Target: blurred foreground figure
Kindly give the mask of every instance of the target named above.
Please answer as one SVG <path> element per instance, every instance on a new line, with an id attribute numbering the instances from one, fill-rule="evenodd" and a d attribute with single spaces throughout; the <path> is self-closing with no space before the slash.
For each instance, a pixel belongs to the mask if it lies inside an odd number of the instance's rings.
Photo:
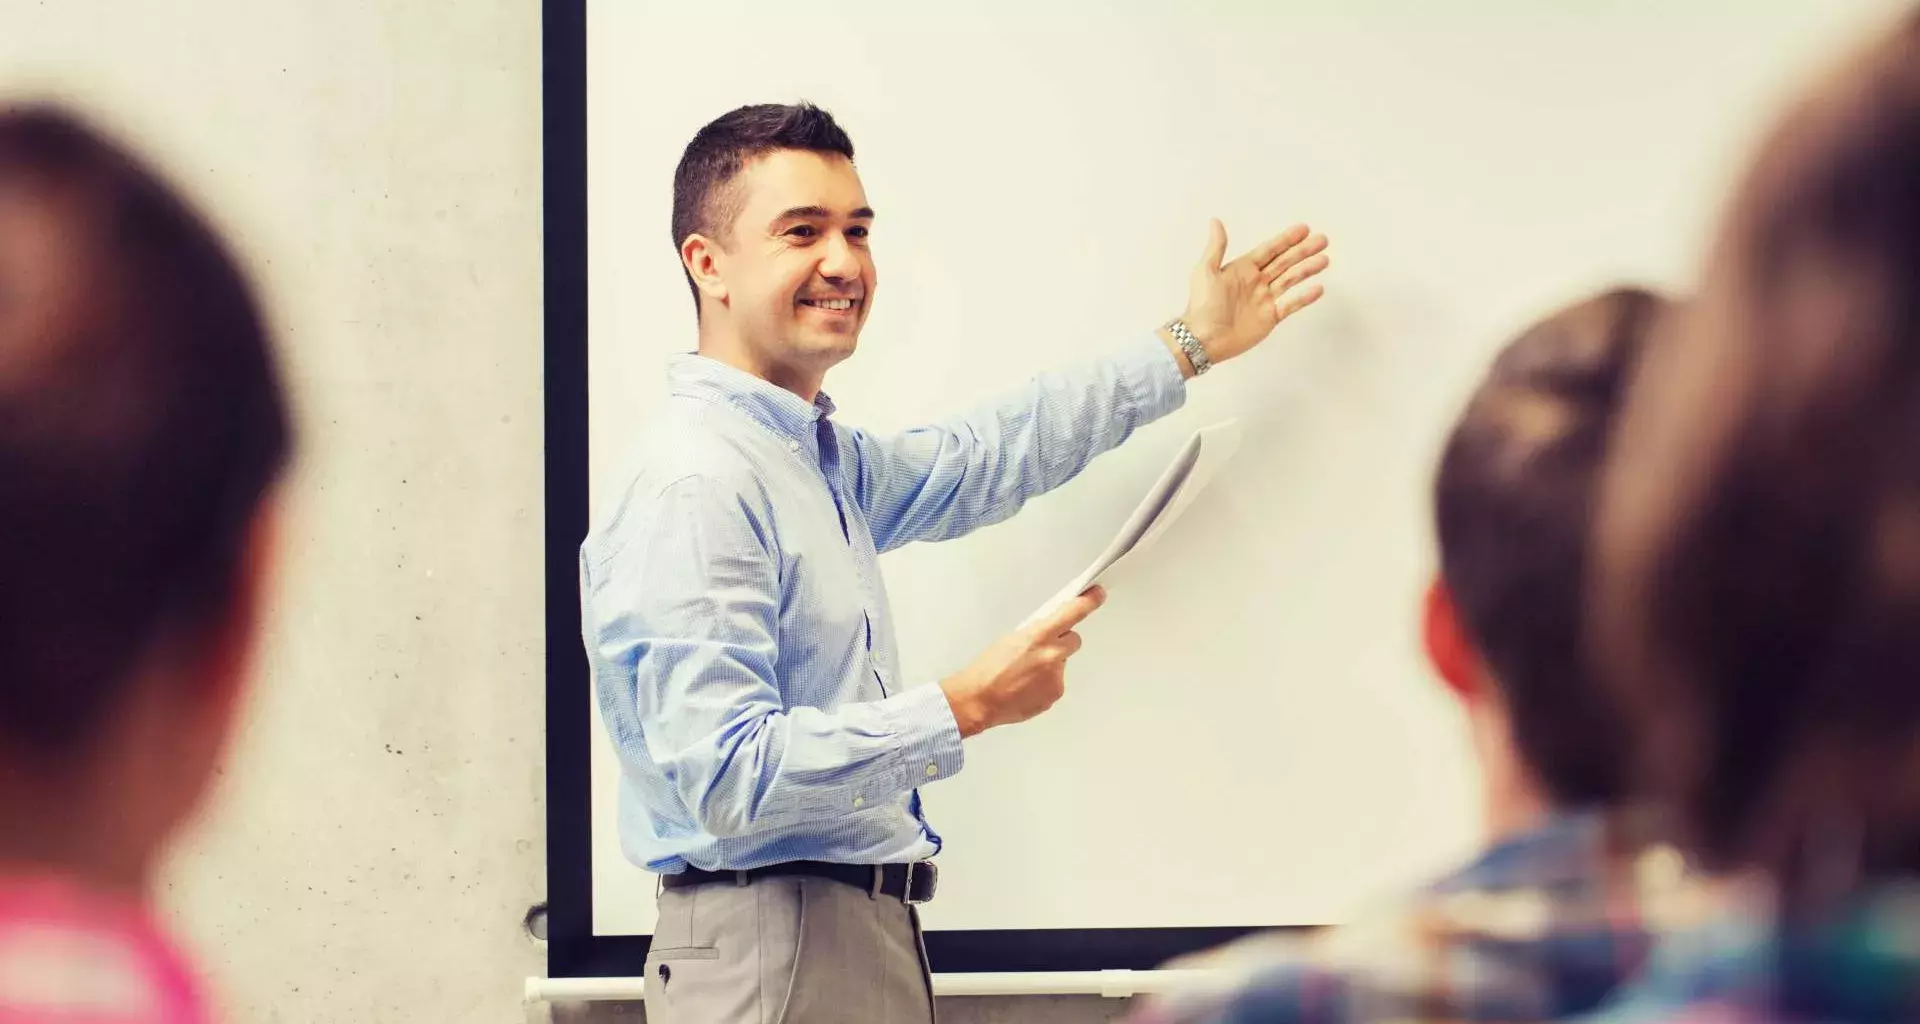
<path id="1" fill-rule="evenodd" d="M 1593 501 L 1624 383 L 1671 301 L 1645 289 L 1620 287 L 1589 296 L 1530 325 L 1500 353 L 1451 431 L 1435 476 L 1433 505 L 1440 569 L 1428 592 L 1422 631 L 1432 672 L 1459 702 L 1476 751 L 1487 814 L 1487 848 L 1468 863 L 1411 893 L 1393 894 L 1344 924 L 1301 942 L 1282 933 L 1260 935 L 1171 965 L 1209 972 L 1204 981 L 1145 1003 L 1131 1024 L 1332 1024 L 1543 1020 L 1594 1010 L 1643 964 L 1658 932 L 1703 911 L 1674 851 L 1657 841 L 1632 795 L 1629 765 L 1621 752 L 1632 744 L 1608 693 L 1596 683 L 1580 643 Z"/>
<path id="2" fill-rule="evenodd" d="M 1911 14 L 1800 101 L 1763 145 L 1724 222 L 1698 301 L 1651 350 L 1630 392 L 1598 518 L 1592 640 L 1604 674 L 1647 742 L 1642 773 L 1672 812 L 1680 842 L 1701 868 L 1719 874 L 1745 901 L 1715 925 L 1662 945 L 1640 986 L 1612 1012 L 1620 1020 L 1877 1021 L 1920 1018 L 1920 19 Z"/>
<path id="3" fill-rule="evenodd" d="M 0 107 L 0 1023 L 198 1022 L 207 1017 L 189 972 L 148 916 L 152 879 L 167 839 L 193 812 L 215 775 L 243 693 L 273 540 L 270 493 L 289 455 L 288 415 L 258 309 L 242 274 L 209 228 L 137 160 L 58 111 Z"/>

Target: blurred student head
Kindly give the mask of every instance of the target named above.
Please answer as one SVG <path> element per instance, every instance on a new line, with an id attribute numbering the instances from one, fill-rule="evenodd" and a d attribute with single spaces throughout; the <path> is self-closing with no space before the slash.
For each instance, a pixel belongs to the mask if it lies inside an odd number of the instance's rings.
<path id="1" fill-rule="evenodd" d="M 70 872 L 102 886 L 141 888 L 164 841 L 194 809 L 217 770 L 247 673 L 273 540 L 272 493 L 290 452 L 288 412 L 259 309 L 247 282 L 219 238 L 162 180 L 129 153 L 62 112 L 0 105 L 0 870 Z"/>
<path id="2" fill-rule="evenodd" d="M 1910 16 L 1800 101 L 1766 140 L 1729 208 L 1699 295 L 1643 363 L 1627 402 L 1598 522 L 1593 640 L 1604 673 L 1646 744 L 1646 781 L 1674 811 L 1684 840 L 1704 868 L 1769 878 L 1792 903 L 1820 902 L 1864 878 L 1920 872 L 1920 20 Z"/>
<path id="3" fill-rule="evenodd" d="M 1424 629 L 1429 660 L 1466 708 L 1487 782 L 1490 823 L 1497 834 L 1514 831 L 1554 809 L 1607 807 L 1623 799 L 1629 782 L 1622 757 L 1623 727 L 1612 702 L 1593 678 L 1579 645 L 1592 503 L 1624 381 L 1666 299 L 1645 289 L 1622 287 L 1585 298 L 1528 327 L 1500 353 L 1446 442 L 1433 490 L 1441 571 L 1429 590 Z"/>

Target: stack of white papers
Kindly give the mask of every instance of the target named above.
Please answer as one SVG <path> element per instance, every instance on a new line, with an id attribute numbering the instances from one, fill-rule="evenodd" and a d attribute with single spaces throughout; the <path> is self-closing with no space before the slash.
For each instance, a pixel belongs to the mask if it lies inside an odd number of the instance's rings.
<path id="1" fill-rule="evenodd" d="M 1096 584 L 1117 565 L 1138 558 L 1172 527 L 1239 445 L 1242 431 L 1237 420 L 1230 420 L 1200 430 L 1189 438 L 1107 547 L 1098 557 L 1082 572 L 1024 621 L 1023 628 L 1039 621 Z"/>

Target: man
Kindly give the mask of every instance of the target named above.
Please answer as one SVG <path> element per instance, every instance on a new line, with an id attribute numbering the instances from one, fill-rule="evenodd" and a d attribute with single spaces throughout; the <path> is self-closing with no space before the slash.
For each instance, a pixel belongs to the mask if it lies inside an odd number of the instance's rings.
<path id="1" fill-rule="evenodd" d="M 1665 302 L 1645 290 L 1619 288 L 1580 302 L 1529 328 L 1501 354 L 1450 435 L 1438 469 L 1434 494 L 1440 569 L 1424 608 L 1424 646 L 1435 672 L 1463 706 L 1482 772 L 1491 848 L 1463 870 L 1307 942 L 1263 935 L 1177 965 L 1218 971 L 1208 984 L 1158 1001 L 1135 1017 L 1139 1024 L 1274 1021 L 1546 1020 L 1591 1009 L 1645 958 L 1652 916 L 1686 913 L 1688 890 L 1670 850 L 1646 842 L 1643 825 L 1623 806 L 1628 784 L 1622 718 L 1593 678 L 1580 651 L 1590 511 L 1623 381 Z"/>
<path id="2" fill-rule="evenodd" d="M 83 1024 L 198 1024 L 207 1013 L 192 976 L 148 911 L 156 863 L 175 828 L 191 815 L 216 774 L 244 687 L 273 543 L 273 490 L 288 457 L 291 427 L 262 319 L 242 274 L 212 232 L 137 161 L 61 113 L 0 108 L 0 1021 Z"/>
<path id="3" fill-rule="evenodd" d="M 661 1022 L 930 1020 L 934 1012 L 914 904 L 931 897 L 940 837 L 923 817 L 917 787 L 960 771 L 963 739 L 1040 714 L 1062 695 L 1064 663 L 1081 645 L 1073 628 L 1102 602 L 1096 591 L 1003 640 L 937 686 L 900 679 L 892 620 L 876 554 L 913 542 L 954 538 L 1013 515 L 1026 500 L 1067 482 L 1096 456 L 1182 404 L 1186 378 L 1247 351 L 1321 292 L 1302 283 L 1326 267 L 1325 240 L 1297 227 L 1224 266 L 1225 234 L 1217 221 L 1183 318 L 1100 362 L 1051 374 L 973 415 L 883 438 L 839 423 L 821 387 L 827 371 L 853 353 L 878 285 L 868 236 L 874 220 L 845 134 L 827 113 L 809 105 L 742 107 L 704 127 L 688 146 L 675 178 L 673 233 L 699 314 L 699 352 L 672 363 L 670 404 L 640 438 L 627 472 L 582 549 L 583 625 L 602 713 L 622 761 L 621 836 L 628 857 L 662 876 L 658 924 L 647 964 L 649 1015 Z"/>

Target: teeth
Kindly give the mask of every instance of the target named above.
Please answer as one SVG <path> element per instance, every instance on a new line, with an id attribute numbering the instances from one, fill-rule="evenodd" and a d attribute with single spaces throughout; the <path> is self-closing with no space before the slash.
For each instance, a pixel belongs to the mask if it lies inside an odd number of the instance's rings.
<path id="1" fill-rule="evenodd" d="M 840 311 L 850 310 L 853 305 L 853 299 L 815 299 L 801 300 L 806 304 L 825 309 Z"/>

